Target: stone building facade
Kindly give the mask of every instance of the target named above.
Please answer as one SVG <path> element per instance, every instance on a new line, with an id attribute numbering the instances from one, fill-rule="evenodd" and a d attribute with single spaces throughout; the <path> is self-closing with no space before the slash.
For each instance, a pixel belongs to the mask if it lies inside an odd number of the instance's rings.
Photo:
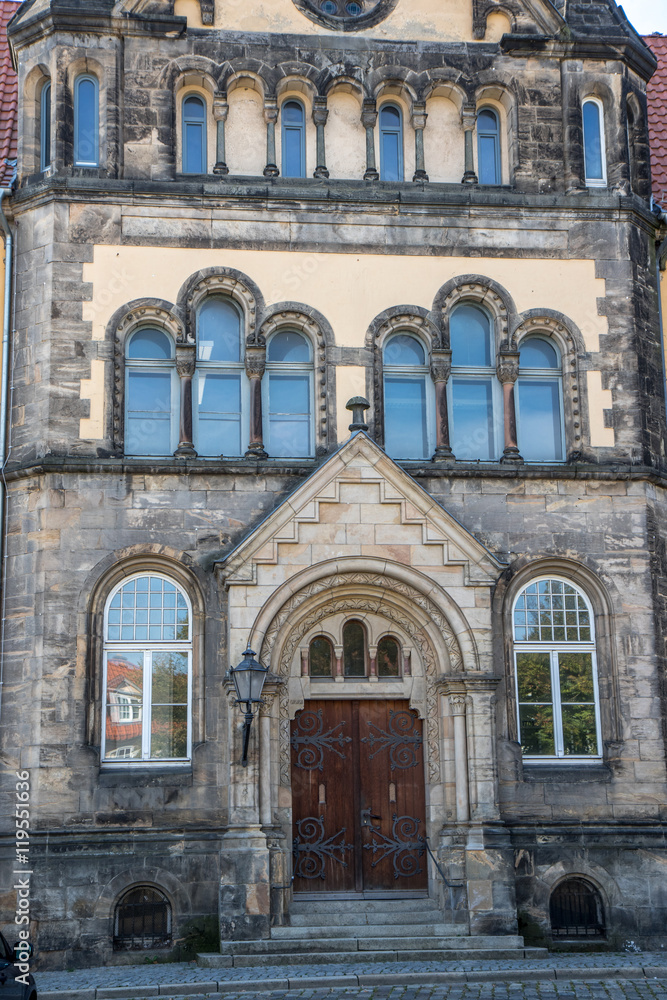
<path id="1" fill-rule="evenodd" d="M 12 214 L 17 249 L 7 513 L 2 751 L 12 816 L 16 769 L 31 773 L 32 933 L 43 966 L 123 960 L 130 909 L 148 901 L 163 922 L 138 943 L 167 949 L 197 917 L 219 916 L 221 942 L 268 937 L 299 897 L 429 895 L 459 935 L 511 935 L 535 925 L 546 937 L 664 945 L 667 794 L 665 710 L 665 416 L 645 88 L 656 62 L 612 0 L 359 0 L 246 0 L 26 0 L 8 29 L 19 73 L 19 165 Z M 270 671 L 243 767 L 242 722 L 228 673 L 249 644 Z M 13 827 L 4 839 L 4 871 L 14 865 Z M 350 398 L 362 398 L 351 425 Z M 442 872 L 426 856 L 426 836 Z"/>

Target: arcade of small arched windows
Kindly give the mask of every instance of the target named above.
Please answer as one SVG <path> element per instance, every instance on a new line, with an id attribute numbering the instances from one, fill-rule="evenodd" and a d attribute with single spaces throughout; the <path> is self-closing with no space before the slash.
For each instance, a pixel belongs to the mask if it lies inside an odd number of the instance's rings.
<path id="1" fill-rule="evenodd" d="M 187 325 L 168 303 L 143 301 L 113 317 L 108 330 L 117 345 L 113 429 L 117 454 L 166 457 L 312 459 L 336 447 L 335 413 L 347 400 L 334 401 L 334 365 L 329 354 L 335 338 L 325 319 L 304 305 L 262 315 L 261 293 L 235 275 L 208 275 L 187 296 Z M 563 317 L 537 310 L 518 318 L 507 294 L 468 278 L 445 287 L 432 312 L 391 310 L 372 324 L 365 340 L 375 359 L 369 377 L 374 387 L 370 432 L 392 458 L 401 461 L 560 463 L 581 451 L 584 434 L 577 332 Z"/>

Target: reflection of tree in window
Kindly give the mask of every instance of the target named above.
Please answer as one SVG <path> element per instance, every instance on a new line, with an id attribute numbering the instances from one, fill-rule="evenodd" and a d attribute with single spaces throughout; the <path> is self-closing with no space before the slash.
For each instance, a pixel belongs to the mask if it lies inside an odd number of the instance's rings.
<path id="1" fill-rule="evenodd" d="M 345 624 L 343 630 L 343 647 L 344 673 L 346 677 L 366 677 L 366 665 L 365 632 L 363 625 L 355 619 Z"/>
<path id="2" fill-rule="evenodd" d="M 323 636 L 318 636 L 311 641 L 309 649 L 309 671 L 311 677 L 332 677 L 333 655 L 333 649 L 330 640 Z"/>
<path id="3" fill-rule="evenodd" d="M 398 677 L 400 674 L 399 657 L 399 647 L 397 642 L 393 637 L 385 636 L 380 640 L 377 650 L 377 664 L 378 676 L 383 677 Z"/>
<path id="4" fill-rule="evenodd" d="M 597 757 L 600 753 L 600 728 L 593 628 L 589 606 L 581 593 L 566 581 L 551 579 L 531 583 L 520 593 L 514 608 L 514 630 L 520 739 L 523 752 L 528 757 Z"/>

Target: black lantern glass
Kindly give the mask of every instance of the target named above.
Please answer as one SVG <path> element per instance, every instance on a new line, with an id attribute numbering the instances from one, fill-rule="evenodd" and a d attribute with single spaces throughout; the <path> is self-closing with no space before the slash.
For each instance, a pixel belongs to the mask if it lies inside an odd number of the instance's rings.
<path id="1" fill-rule="evenodd" d="M 243 659 L 237 667 L 230 668 L 230 672 L 235 688 L 238 703 L 246 706 L 243 735 L 243 748 L 242 765 L 247 767 L 247 758 L 250 730 L 253 717 L 253 704 L 261 703 L 262 690 L 270 667 L 264 667 L 256 660 L 254 651 L 248 646 L 243 655 Z"/>

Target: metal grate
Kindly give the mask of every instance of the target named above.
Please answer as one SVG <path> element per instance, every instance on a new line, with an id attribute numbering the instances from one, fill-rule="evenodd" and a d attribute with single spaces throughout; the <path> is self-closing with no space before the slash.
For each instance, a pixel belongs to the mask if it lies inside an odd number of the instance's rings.
<path id="1" fill-rule="evenodd" d="M 169 903 L 165 896 L 154 888 L 144 886 L 130 890 L 118 903 L 115 915 L 114 938 L 114 950 L 135 950 L 168 947 L 172 944 L 171 925 L 171 911 Z"/>
<path id="2" fill-rule="evenodd" d="M 550 903 L 550 912 L 552 933 L 554 937 L 582 938 L 603 937 L 605 932 L 601 899 L 596 889 L 584 880 L 578 879 L 568 879 L 560 884 L 553 892 Z"/>

